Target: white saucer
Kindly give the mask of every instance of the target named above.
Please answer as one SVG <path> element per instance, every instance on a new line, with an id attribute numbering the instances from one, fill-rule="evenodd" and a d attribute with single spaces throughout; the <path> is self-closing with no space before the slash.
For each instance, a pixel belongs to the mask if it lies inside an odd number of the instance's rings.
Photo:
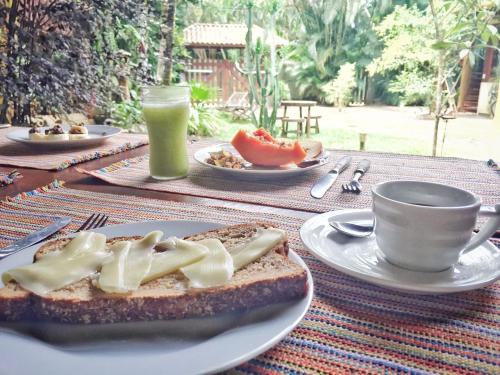
<path id="1" fill-rule="evenodd" d="M 303 242 L 310 252 L 326 264 L 341 272 L 373 284 L 400 291 L 422 294 L 435 294 L 459 292 L 481 288 L 491 284 L 500 278 L 500 250 L 490 242 L 486 242 L 476 249 L 460 257 L 459 262 L 445 271 L 437 272 L 419 272 L 407 270 L 393 265 L 386 260 L 377 246 L 374 235 L 364 238 L 356 238 L 348 237 L 338 232 L 329 225 L 328 220 L 333 217 L 337 220 L 348 221 L 371 220 L 373 216 L 371 210 L 356 210 L 352 209 L 329 212 L 315 216 L 304 223 L 301 228 L 300 235 Z"/>

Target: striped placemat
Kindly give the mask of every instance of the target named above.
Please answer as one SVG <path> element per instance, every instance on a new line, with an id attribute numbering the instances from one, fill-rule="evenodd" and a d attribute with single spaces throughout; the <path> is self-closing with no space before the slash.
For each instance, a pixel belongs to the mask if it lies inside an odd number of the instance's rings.
<path id="1" fill-rule="evenodd" d="M 171 181 L 154 181 L 149 175 L 148 156 L 124 160 L 102 169 L 84 172 L 112 184 L 137 188 L 251 203 L 317 212 L 324 212 L 341 208 L 364 208 L 371 207 L 371 185 L 388 180 L 417 180 L 448 184 L 474 192 L 482 198 L 484 204 L 500 203 L 500 176 L 487 166 L 486 162 L 453 158 L 434 158 L 430 157 L 380 153 L 331 150 L 331 161 L 327 165 L 299 177 L 277 180 L 240 180 L 218 172 L 198 164 L 192 157 L 197 149 L 208 146 L 208 141 L 194 143 L 188 147 L 191 161 L 188 178 Z M 350 155 L 354 158 L 350 168 L 345 171 L 321 200 L 310 197 L 310 190 L 314 182 L 330 170 L 338 159 L 344 155 Z M 341 184 L 349 182 L 358 162 L 364 158 L 371 160 L 371 168 L 362 180 L 363 190 L 360 195 L 341 193 Z"/>
<path id="2" fill-rule="evenodd" d="M 104 143 L 95 147 L 89 147 L 74 149 L 54 149 L 46 150 L 40 147 L 35 147 L 18 142 L 11 141 L 5 136 L 11 132 L 20 129 L 18 126 L 5 129 L 0 129 L 0 165 L 10 165 L 18 167 L 24 167 L 48 170 L 61 170 L 76 164 L 95 159 L 115 154 L 147 144 L 148 140 L 146 135 L 122 133 L 110 138 Z M 28 132 L 29 128 L 23 128 Z"/>
<path id="3" fill-rule="evenodd" d="M 301 323 L 274 348 L 235 369 L 236 373 L 431 373 L 490 374 L 497 373 L 500 366 L 500 283 L 475 291 L 450 295 L 432 296 L 418 296 L 400 293 L 373 286 L 337 272 L 317 260 L 305 251 L 298 236 L 301 220 L 296 218 L 230 209 L 74 190 L 62 187 L 56 182 L 50 186 L 12 198 L 0 204 L 0 247 L 51 221 L 49 216 L 70 215 L 74 220 L 68 230 L 76 229 L 92 212 L 103 212 L 110 216 L 109 225 L 144 220 L 196 220 L 231 224 L 266 220 L 289 232 L 290 247 L 302 257 L 311 270 L 315 285 L 315 296 L 310 309 Z"/>
<path id="4" fill-rule="evenodd" d="M 5 186 L 11 184 L 17 179 L 22 177 L 22 174 L 15 170 L 13 170 L 9 172 L 1 172 L 0 170 L 0 187 Z"/>

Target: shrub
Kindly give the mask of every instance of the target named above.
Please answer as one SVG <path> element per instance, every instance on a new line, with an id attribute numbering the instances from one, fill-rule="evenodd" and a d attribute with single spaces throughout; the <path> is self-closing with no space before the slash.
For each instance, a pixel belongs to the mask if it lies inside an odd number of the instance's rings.
<path id="1" fill-rule="evenodd" d="M 340 67 L 337 77 L 321 87 L 325 97 L 325 101 L 330 104 L 335 104 L 340 110 L 343 106 L 347 105 L 352 98 L 352 90 L 356 87 L 355 66 L 354 64 L 346 63 Z"/>
<path id="2" fill-rule="evenodd" d="M 214 108 L 208 106 L 209 102 L 215 97 L 216 93 L 213 89 L 202 83 L 196 82 L 191 82 L 191 99 L 190 118 L 188 124 L 188 132 L 190 135 L 209 136 L 213 136 L 217 131 L 221 121 L 218 111 Z"/>

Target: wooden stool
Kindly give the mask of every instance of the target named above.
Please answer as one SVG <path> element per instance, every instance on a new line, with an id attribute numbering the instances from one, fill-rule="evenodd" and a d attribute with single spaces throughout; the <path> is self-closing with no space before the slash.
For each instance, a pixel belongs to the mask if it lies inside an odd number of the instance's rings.
<path id="1" fill-rule="evenodd" d="M 308 122 L 309 126 L 306 130 L 306 134 L 309 136 L 310 135 L 310 131 L 311 129 L 315 129 L 315 133 L 318 134 L 319 134 L 319 120 L 321 117 L 321 115 L 312 115 L 314 116 L 309 116 L 309 120 Z M 315 120 L 315 124 L 313 125 L 309 124 L 311 120 Z"/>
<path id="2" fill-rule="evenodd" d="M 282 136 L 287 137 L 288 133 L 294 133 L 298 136 L 302 135 L 303 131 L 302 126 L 304 119 L 303 119 L 283 117 L 279 119 L 283 120 L 282 121 Z M 296 130 L 289 130 L 288 126 L 289 124 L 290 123 L 294 123 L 298 124 Z"/>

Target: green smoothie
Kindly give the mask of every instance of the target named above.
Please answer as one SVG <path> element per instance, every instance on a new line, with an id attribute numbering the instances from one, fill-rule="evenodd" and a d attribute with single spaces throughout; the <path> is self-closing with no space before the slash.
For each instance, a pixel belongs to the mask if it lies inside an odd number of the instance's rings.
<path id="1" fill-rule="evenodd" d="M 156 100 L 149 101 L 147 97 L 143 102 L 143 111 L 148 130 L 150 150 L 149 164 L 151 177 L 158 179 L 172 179 L 186 177 L 188 170 L 187 139 L 187 128 L 189 116 L 189 102 L 186 100 L 174 100 L 180 98 L 168 98 L 164 101 Z"/>

